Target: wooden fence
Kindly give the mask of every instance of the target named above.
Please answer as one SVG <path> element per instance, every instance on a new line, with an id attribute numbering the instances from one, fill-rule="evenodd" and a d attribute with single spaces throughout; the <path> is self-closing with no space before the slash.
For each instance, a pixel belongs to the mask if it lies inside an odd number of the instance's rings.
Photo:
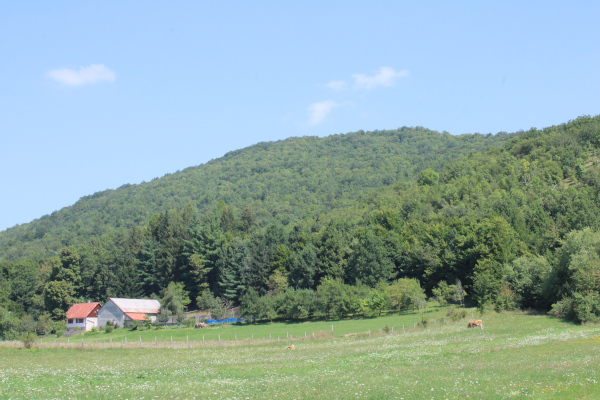
<path id="1" fill-rule="evenodd" d="M 143 341 L 141 336 L 137 341 L 128 341 L 126 337 L 118 341 L 113 339 L 93 338 L 88 339 L 75 337 L 67 338 L 66 343 L 64 339 L 48 338 L 37 338 L 31 346 L 37 348 L 61 348 L 86 350 L 97 349 L 160 349 L 170 348 L 175 349 L 187 349 L 244 346 L 257 345 L 271 343 L 281 343 L 289 344 L 294 342 L 326 340 L 347 340 L 400 334 L 427 328 L 414 321 L 413 325 L 384 326 L 375 331 L 369 330 L 363 332 L 359 331 L 342 333 L 334 332 L 334 324 L 331 331 L 309 332 L 294 335 L 287 333 L 285 337 L 269 335 L 269 337 L 254 337 L 254 333 L 245 338 L 238 338 L 236 333 L 234 339 L 221 340 L 220 334 L 217 339 L 204 340 L 204 334 L 202 340 L 189 340 L 189 335 L 183 340 L 173 340 L 173 336 L 168 340 L 157 340 L 156 335 L 153 341 Z M 24 342 L 17 340 L 0 341 L 0 347 L 11 348 L 25 348 Z M 440 326 L 446 324 L 446 317 L 427 321 L 427 327 Z"/>

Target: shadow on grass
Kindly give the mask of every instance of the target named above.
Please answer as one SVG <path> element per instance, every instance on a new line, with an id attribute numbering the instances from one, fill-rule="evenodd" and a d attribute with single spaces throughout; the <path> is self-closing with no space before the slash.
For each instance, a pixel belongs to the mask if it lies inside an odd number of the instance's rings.
<path id="1" fill-rule="evenodd" d="M 432 306 L 424 310 L 404 310 L 399 313 L 396 311 L 382 312 L 381 315 L 371 316 L 360 315 L 336 318 L 317 317 L 297 320 L 275 319 L 271 321 L 267 320 L 262 320 L 251 322 L 247 322 L 240 324 L 235 324 L 232 326 L 267 326 L 272 323 L 279 323 L 291 326 L 295 326 L 306 323 L 323 322 L 331 323 L 351 321 L 366 321 L 375 320 L 382 317 L 391 316 L 401 317 L 404 316 L 418 316 L 422 314 L 430 314 L 451 308 L 448 306 Z"/>

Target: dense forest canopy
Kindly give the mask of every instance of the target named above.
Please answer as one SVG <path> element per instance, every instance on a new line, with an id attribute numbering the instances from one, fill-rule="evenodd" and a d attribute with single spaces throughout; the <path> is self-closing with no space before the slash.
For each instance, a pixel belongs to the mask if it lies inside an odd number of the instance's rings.
<path id="1" fill-rule="evenodd" d="M 99 237 L 107 233 L 126 232 L 134 225 L 143 226 L 156 213 L 171 209 L 180 209 L 191 203 L 200 214 L 212 209 L 221 201 L 238 210 L 248 207 L 252 209 L 258 225 L 263 227 L 271 223 L 286 225 L 338 209 L 345 209 L 364 199 L 371 190 L 391 185 L 399 181 L 412 181 L 420 170 L 428 168 L 439 170 L 446 164 L 491 146 L 496 148 L 512 136 L 507 134 L 454 136 L 425 129 L 404 127 L 393 131 L 358 132 L 321 138 L 313 137 L 290 138 L 282 141 L 258 144 L 244 149 L 231 152 L 219 159 L 137 185 L 125 185 L 115 190 L 108 190 L 84 197 L 74 204 L 32 222 L 11 228 L 0 233 L 0 259 L 13 260 L 28 258 L 39 259 L 57 254 L 63 246 L 84 244 L 92 237 Z"/>
<path id="2" fill-rule="evenodd" d="M 355 314 L 373 315 L 387 308 L 419 307 L 426 295 L 442 301 L 470 301 L 482 308 L 551 310 L 555 315 L 582 322 L 600 319 L 600 207 L 600 117 L 585 117 L 561 125 L 512 134 L 451 136 L 419 128 L 403 128 L 393 131 L 359 132 L 322 138 L 294 138 L 274 143 L 263 143 L 227 154 L 224 158 L 139 185 L 131 185 L 84 198 L 73 206 L 0 234 L 0 309 L 13 311 L 11 318 L 61 318 L 69 304 L 77 299 L 103 301 L 110 297 L 149 297 L 176 298 L 218 310 L 224 304 L 241 304 L 243 312 L 250 317 L 285 318 L 337 317 Z"/>

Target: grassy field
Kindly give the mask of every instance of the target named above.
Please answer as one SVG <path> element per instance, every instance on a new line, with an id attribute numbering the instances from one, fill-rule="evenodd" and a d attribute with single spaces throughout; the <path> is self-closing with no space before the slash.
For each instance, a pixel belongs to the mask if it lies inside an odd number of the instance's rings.
<path id="1" fill-rule="evenodd" d="M 259 340 L 265 340 L 285 339 L 290 336 L 295 339 L 304 338 L 305 334 L 309 337 L 313 331 L 317 335 L 322 331 L 330 335 L 333 327 L 334 336 L 358 332 L 364 336 L 370 331 L 374 334 L 380 332 L 386 325 L 395 331 L 413 329 L 414 325 L 421 320 L 421 314 L 409 312 L 402 315 L 390 314 L 375 318 L 348 319 L 328 321 L 283 322 L 231 325 L 213 325 L 205 329 L 170 327 L 159 329 L 140 330 L 118 329 L 109 334 L 101 331 L 93 333 L 89 332 L 69 338 L 56 339 L 52 337 L 42 339 L 42 343 L 51 344 L 57 343 L 65 346 L 67 342 L 80 345 L 83 339 L 85 345 L 91 345 L 104 343 L 117 345 L 124 341 L 131 343 L 139 343 L 140 337 L 143 343 L 150 345 L 157 341 L 161 347 L 167 343 L 169 347 L 172 339 L 176 343 L 176 347 L 181 347 L 184 342 L 203 342 L 208 345 L 215 345 L 220 336 L 223 346 L 225 341 L 233 341 L 237 338 L 239 343 L 246 342 L 250 339 Z M 430 307 L 425 315 L 431 324 L 443 322 L 448 308 Z M 469 309 L 469 316 L 474 311 Z"/>
<path id="2" fill-rule="evenodd" d="M 375 319 L 333 322 L 335 338 L 328 337 L 320 340 L 294 340 L 295 351 L 284 350 L 289 340 L 240 344 L 236 347 L 154 348 L 119 347 L 115 348 L 41 348 L 30 350 L 0 348 L 0 398 L 50 398 L 151 399 L 155 398 L 238 399 L 336 399 L 370 398 L 375 399 L 440 399 L 489 398 L 600 399 L 600 325 L 577 326 L 544 316 L 492 313 L 484 317 L 485 329 L 466 329 L 466 321 L 433 325 L 425 329 L 395 329 L 395 334 L 379 335 L 379 326 L 412 325 L 419 315 L 387 316 Z M 298 335 L 331 326 L 331 321 L 299 324 L 279 324 L 211 329 L 229 332 L 255 332 L 255 336 L 295 329 Z M 353 331 L 364 331 L 372 325 L 372 336 L 341 336 Z M 185 337 L 185 330 L 173 330 L 174 339 Z"/>

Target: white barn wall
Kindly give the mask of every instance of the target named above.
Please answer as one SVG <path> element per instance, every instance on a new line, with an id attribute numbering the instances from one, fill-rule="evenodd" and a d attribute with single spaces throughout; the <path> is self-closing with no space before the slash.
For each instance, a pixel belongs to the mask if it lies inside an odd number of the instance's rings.
<path id="1" fill-rule="evenodd" d="M 125 315 L 120 308 L 116 306 L 112 300 L 110 300 L 98 311 L 98 326 L 106 326 L 107 321 L 116 322 L 122 327 L 124 326 L 124 321 Z"/>

